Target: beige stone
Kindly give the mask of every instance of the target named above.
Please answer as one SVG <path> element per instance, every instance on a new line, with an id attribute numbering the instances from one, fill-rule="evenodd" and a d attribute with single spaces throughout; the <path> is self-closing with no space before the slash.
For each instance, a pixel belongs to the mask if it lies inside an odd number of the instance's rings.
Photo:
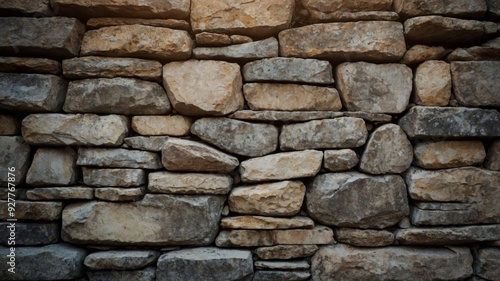
<path id="1" fill-rule="evenodd" d="M 151 136 L 160 135 L 177 136 L 181 136 L 188 135 L 190 131 L 191 126 L 193 122 L 192 118 L 180 115 L 174 115 L 164 116 L 154 115 L 152 116 L 133 116 L 131 122 L 131 126 L 133 130 L 137 133 L 141 135 Z"/>
<path id="2" fill-rule="evenodd" d="M 500 140 L 495 140 L 489 147 L 488 152 L 487 159 L 485 163 L 485 167 L 491 170 L 493 170 L 500 171 Z"/>
<path id="3" fill-rule="evenodd" d="M 102 27 L 114 26 L 123 25 L 132 25 L 137 24 L 156 27 L 163 27 L 167 28 L 184 30 L 189 31 L 189 24 L 186 20 L 170 19 L 153 19 L 135 18 L 131 18 L 113 17 L 109 18 L 103 17 L 105 18 L 91 18 L 87 21 L 86 25 L 88 29 L 98 29 Z"/>
<path id="4" fill-rule="evenodd" d="M 15 135 L 20 135 L 21 131 L 21 121 L 18 117 L 8 115 L 0 114 L 0 135 L 4 136 Z"/>
<path id="5" fill-rule="evenodd" d="M 87 187 L 83 186 L 72 186 L 70 187 L 53 187 L 35 188 L 27 191 L 27 198 L 30 200 L 88 200 L 94 198 L 94 188 Z"/>
<path id="6" fill-rule="evenodd" d="M 131 168 L 154 169 L 159 169 L 163 167 L 158 153 L 138 150 L 131 150 L 119 148 L 80 148 L 78 151 L 78 159 L 76 163 L 81 166 L 90 166 L 114 168 Z"/>
<path id="7" fill-rule="evenodd" d="M 221 227 L 229 229 L 280 229 L 303 228 L 314 228 L 314 222 L 310 218 L 306 217 L 277 218 L 260 216 L 238 216 L 236 217 L 228 217 L 221 219 Z"/>
<path id="8" fill-rule="evenodd" d="M 156 193 L 185 194 L 228 194 L 232 187 L 233 179 L 229 175 L 217 174 L 195 173 L 175 173 L 163 171 L 161 172 L 156 172 L 150 173 L 147 188 L 149 192 Z"/>
<path id="9" fill-rule="evenodd" d="M 86 185 L 100 187 L 135 187 L 140 186 L 145 184 L 147 179 L 145 171 L 141 169 L 126 169 L 122 168 L 108 169 L 103 169 L 83 167 L 82 169 L 83 175 L 83 181 Z"/>
<path id="10" fill-rule="evenodd" d="M 408 49 L 403 57 L 400 62 L 404 64 L 418 64 L 424 62 L 428 60 L 438 60 L 442 59 L 452 51 L 440 46 L 415 45 Z"/>
<path id="11" fill-rule="evenodd" d="M 48 59 L 42 58 L 35 58 L 13 57 L 0 57 L 0 71 L 5 72 L 14 72 L 29 73 L 52 74 L 56 75 L 61 73 L 61 63 L 55 60 Z"/>
<path id="12" fill-rule="evenodd" d="M 484 15 L 487 9 L 486 2 L 483 0 L 457 0 L 447 3 L 440 0 L 394 0 L 394 10 L 404 18 L 431 15 L 440 15 L 458 18 L 476 18 L 481 19 Z"/>
<path id="13" fill-rule="evenodd" d="M 143 198 L 145 191 L 145 187 L 127 188 L 102 187 L 95 189 L 95 198 L 106 201 L 137 201 Z"/>
<path id="14" fill-rule="evenodd" d="M 394 237 L 393 233 L 385 230 L 356 229 L 352 228 L 336 228 L 335 231 L 335 236 L 338 242 L 348 244 L 353 246 L 366 247 L 381 247 L 391 245 L 394 241 Z"/>
<path id="15" fill-rule="evenodd" d="M 227 46 L 221 47 L 200 47 L 193 50 L 194 57 L 198 59 L 214 59 L 236 61 L 246 61 L 266 58 L 277 57 L 279 53 L 278 40 L 273 37 L 263 40 Z"/>
<path id="16" fill-rule="evenodd" d="M 461 105 L 468 106 L 500 106 L 500 97 L 498 90 L 500 87 L 500 61 L 480 61 L 476 62 L 451 62 L 451 73 L 454 93 L 456 98 Z"/>
<path id="17" fill-rule="evenodd" d="M 398 14 L 392 11 L 371 11 L 349 12 L 336 11 L 334 12 L 326 12 L 311 11 L 310 16 L 317 22 L 344 22 L 367 21 L 397 21 L 399 18 Z"/>
<path id="18" fill-rule="evenodd" d="M 229 35 L 225 34 L 217 33 L 206 32 L 202 32 L 195 35 L 195 40 L 197 45 L 200 46 L 204 46 L 217 47 L 230 45 L 232 43 L 230 38 Z"/>
<path id="19" fill-rule="evenodd" d="M 426 169 L 437 169 L 452 168 L 482 164 L 486 156 L 486 153 L 482 141 L 439 141 L 435 142 L 429 141 L 417 143 L 414 148 L 414 153 L 415 157 L 414 164 Z"/>
<path id="20" fill-rule="evenodd" d="M 359 1 L 347 2 L 340 0 L 302 0 L 303 6 L 309 11 L 315 11 L 327 13 L 327 12 L 342 11 L 356 12 L 361 11 L 386 11 L 391 10 L 392 2 L 391 0 L 376 0 L 372 1 L 366 0 Z"/>
<path id="21" fill-rule="evenodd" d="M 35 186 L 54 185 L 71 185 L 77 182 L 80 172 L 76 165 L 77 154 L 72 148 L 68 147 L 66 148 L 39 148 L 35 154 L 30 168 L 27 173 L 26 182 L 29 185 Z"/>
<path id="22" fill-rule="evenodd" d="M 301 122 L 315 120 L 336 118 L 339 117 L 354 117 L 363 119 L 372 122 L 379 122 L 386 123 L 392 121 L 392 115 L 361 112 L 346 112 L 318 111 L 266 111 L 240 110 L 228 116 L 231 118 L 250 121 L 264 121 L 271 122 L 275 121 L 290 122 Z"/>
<path id="23" fill-rule="evenodd" d="M 448 105 L 451 94 L 451 80 L 450 65 L 443 61 L 430 60 L 423 63 L 418 66 L 415 72 L 414 81 L 414 91 L 413 102 L 419 105 L 432 106 L 444 106 Z"/>
<path id="24" fill-rule="evenodd" d="M 252 38 L 244 35 L 230 35 L 231 43 L 234 44 L 239 44 L 252 42 L 253 40 Z"/>
<path id="25" fill-rule="evenodd" d="M 264 247 L 259 247 L 254 251 L 257 256 L 262 259 L 267 260 L 282 260 L 300 258 L 311 256 L 319 249 L 317 245 L 276 245 L 278 246 Z"/>
<path id="26" fill-rule="evenodd" d="M 12 205 L 5 201 L 0 201 L 0 219 L 4 220 L 9 219 L 27 220 L 44 221 L 53 221 L 61 219 L 61 213 L 63 209 L 63 202 L 33 202 L 21 200 L 15 200 L 15 212 L 12 213 L 8 211 L 8 207 Z"/>
<path id="27" fill-rule="evenodd" d="M 134 137 L 128 137 L 124 139 L 126 146 L 134 149 L 150 151 L 154 151 L 156 152 L 161 151 L 161 149 L 168 138 L 168 136 L 152 136 L 146 137 L 140 136 L 136 136 Z"/>
<path id="28" fill-rule="evenodd" d="M 359 159 L 355 151 L 350 149 L 342 149 L 338 150 L 324 150 L 324 159 L 323 166 L 327 169 L 334 172 L 341 171 L 346 171 L 351 169 L 359 163 Z"/>
<path id="29" fill-rule="evenodd" d="M 426 227 L 413 228 L 398 230 L 395 233 L 396 239 L 400 244 L 409 245 L 442 245 L 463 244 L 488 241 L 492 241 L 500 239 L 500 225 L 496 224 L 497 225 L 485 225 L 463 226 L 440 227 L 424 228 Z"/>
<path id="30" fill-rule="evenodd" d="M 9 183 L 13 184 L 16 186 L 24 183 L 28 169 L 29 169 L 31 161 L 31 149 L 21 136 L 0 136 L 0 172 L 6 176 L 0 177 L 0 186 L 4 187 L 8 187 Z M 11 177 L 13 173 L 14 177 Z"/>

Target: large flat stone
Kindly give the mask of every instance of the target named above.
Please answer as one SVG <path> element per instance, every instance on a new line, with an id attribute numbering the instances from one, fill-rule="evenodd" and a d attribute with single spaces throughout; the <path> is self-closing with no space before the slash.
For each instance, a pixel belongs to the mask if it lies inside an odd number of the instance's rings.
<path id="1" fill-rule="evenodd" d="M 128 169 L 122 168 L 108 169 L 104 169 L 82 167 L 83 176 L 83 180 L 86 185 L 100 187 L 135 187 L 140 186 L 145 184 L 147 179 L 145 171 L 141 169 Z"/>
<path id="2" fill-rule="evenodd" d="M 412 245 L 441 245 L 466 244 L 487 241 L 494 241 L 500 239 L 500 225 L 479 225 L 473 226 L 451 227 L 414 228 L 404 229 L 397 230 L 395 233 L 396 239 L 400 244 Z"/>
<path id="3" fill-rule="evenodd" d="M 239 110 L 228 117 L 241 120 L 256 121 L 266 121 L 299 122 L 315 120 L 326 119 L 341 117 L 357 117 L 372 122 L 379 122 L 386 123 L 392 121 L 392 116 L 385 114 L 380 114 L 361 112 L 345 112 L 323 111 L 266 111 Z"/>
<path id="4" fill-rule="evenodd" d="M 304 260 L 294 261 L 264 261 L 258 260 L 254 262 L 254 265 L 256 269 L 282 270 L 307 270 L 311 267 L 310 266 L 308 262 Z"/>
<path id="5" fill-rule="evenodd" d="M 81 166 L 93 166 L 113 168 L 131 168 L 154 169 L 159 169 L 163 167 L 158 153 L 136 150 L 132 150 L 117 148 L 118 149 L 96 148 L 80 148 L 78 151 L 78 157 L 77 164 Z"/>
<path id="6" fill-rule="evenodd" d="M 415 71 L 414 82 L 414 93 L 413 100 L 417 105 L 434 106 L 447 106 L 449 102 L 451 95 L 452 84 L 451 81 L 450 65 L 443 61 L 430 60 L 432 61 L 426 61 L 418 66 Z"/>
<path id="7" fill-rule="evenodd" d="M 496 248 L 483 248 L 476 251 L 475 257 L 476 257 L 474 264 L 474 269 L 476 274 L 481 277 L 489 280 L 493 280 L 497 279 L 500 274 L 500 249 Z"/>
<path id="8" fill-rule="evenodd" d="M 15 212 L 9 211 L 8 207 L 11 207 L 12 204 L 8 205 L 8 201 L 0 201 L 0 219 L 4 220 L 9 219 L 27 220 L 34 221 L 55 221 L 60 219 L 63 206 L 63 202 L 36 202 L 21 200 L 15 200 Z"/>
<path id="9" fill-rule="evenodd" d="M 221 219 L 221 225 L 223 228 L 234 229 L 267 229 L 271 230 L 276 229 L 307 228 L 314 228 L 314 222 L 310 218 L 306 217 L 299 217 L 299 216 L 288 218 L 281 218 L 258 216 L 237 216 L 235 217 L 226 217 Z"/>
<path id="10" fill-rule="evenodd" d="M 156 251 L 138 250 L 127 251 L 125 250 L 112 250 L 110 251 L 101 251 L 95 252 L 87 256 L 84 261 L 85 266 L 92 270 L 131 270 L 143 268 L 156 262 L 161 253 Z"/>
<path id="11" fill-rule="evenodd" d="M 231 176 L 219 174 L 195 173 L 175 173 L 164 171 L 160 172 L 149 173 L 148 187 L 148 191 L 154 193 L 181 194 L 219 194 L 223 195 L 229 193 L 232 187 L 233 180 Z"/>
<path id="12" fill-rule="evenodd" d="M 458 141 L 439 141 L 435 142 L 429 141 L 416 143 L 414 150 L 415 159 L 414 160 L 414 164 L 425 169 L 434 169 L 453 168 L 467 166 L 479 165 L 485 160 L 486 154 L 482 141 Z"/>
<path id="13" fill-rule="evenodd" d="M 155 281 L 156 272 L 156 268 L 152 266 L 141 269 L 135 270 L 95 270 L 97 271 L 89 270 L 87 272 L 87 276 L 89 281 L 95 281 L 128 280 Z"/>
<path id="14" fill-rule="evenodd" d="M 438 0 L 394 0 L 394 9 L 398 14 L 404 18 L 429 15 L 437 15 L 448 16 L 458 18 L 476 18 L 480 19 L 485 15 L 487 8 L 485 0 L 456 0 L 448 3 Z"/>
<path id="15" fill-rule="evenodd" d="M 115 17 L 103 17 L 99 18 L 90 18 L 86 23 L 86 27 L 89 29 L 97 29 L 103 27 L 123 25 L 132 25 L 137 24 L 149 26 L 162 27 L 174 29 L 184 30 L 188 31 L 190 29 L 188 21 L 184 20 L 174 19 L 157 19 L 137 18 Z"/>
<path id="16" fill-rule="evenodd" d="M 29 200 L 88 200 L 94 198 L 94 188 L 87 187 L 83 186 L 73 186 L 69 187 L 49 187 L 37 188 L 31 189 L 26 192 L 26 195 Z"/>
<path id="17" fill-rule="evenodd" d="M 451 62 L 451 70 L 454 93 L 456 98 L 461 105 L 468 106 L 500 106 L 500 96 L 497 91 L 500 87 L 500 61 L 480 61 L 476 62 Z"/>
<path id="18" fill-rule="evenodd" d="M 278 40 L 272 37 L 267 39 L 258 41 L 245 43 L 222 47 L 198 47 L 193 50 L 194 57 L 198 59 L 207 59 L 230 60 L 246 61 L 266 58 L 277 57 L 279 53 Z"/>
<path id="19" fill-rule="evenodd" d="M 131 126 L 133 130 L 137 133 L 141 135 L 157 135 L 180 136 L 188 135 L 190 133 L 190 129 L 193 122 L 192 118 L 181 115 L 144 115 L 142 116 L 133 116 L 131 122 Z"/>
<path id="20" fill-rule="evenodd" d="M 278 246 L 264 247 L 260 247 L 255 249 L 254 253 L 260 258 L 266 260 L 274 260 L 276 259 L 281 260 L 301 258 L 311 256 L 318 250 L 318 246 L 314 245 L 276 245 Z"/>
<path id="21" fill-rule="evenodd" d="M 304 7 L 309 11 L 314 11 L 326 13 L 330 12 L 339 11 L 347 11 L 351 12 L 366 11 L 386 11 L 391 10 L 392 0 L 378 0 L 363 2 L 364 1 L 347 2 L 340 0 L 303 0 L 302 3 Z"/>
<path id="22" fill-rule="evenodd" d="M 391 245 L 394 241 L 394 235 L 392 232 L 384 230 L 361 229 L 349 228 L 336 228 L 335 231 L 337 241 L 343 243 L 355 246 L 364 247 L 379 247 Z"/>
<path id="23" fill-rule="evenodd" d="M 78 180 L 80 173 L 76 165 L 77 153 L 69 147 L 66 148 L 39 148 L 35 154 L 30 168 L 27 173 L 26 183 L 33 186 L 56 185 L 72 185 Z"/>
<path id="24" fill-rule="evenodd" d="M 60 225 L 56 222 L 45 223 L 33 222 L 24 223 L 18 222 L 15 223 L 15 235 L 14 239 L 8 240 L 11 236 L 11 231 L 12 227 L 8 228 L 13 224 L 10 222 L 0 222 L 0 237 L 2 245 L 6 246 L 14 240 L 16 246 L 37 246 L 41 245 L 54 244 L 58 242 L 60 238 Z"/>
<path id="25" fill-rule="evenodd" d="M 24 183 L 28 169 L 29 169 L 31 161 L 30 154 L 31 156 L 31 147 L 25 142 L 21 136 L 0 136 L 0 171 L 4 176 L 0 177 L 0 186 L 4 187 L 8 187 L 8 183 L 14 184 L 15 186 Z M 12 181 L 8 181 L 10 177 Z M 11 175 L 8 174 L 10 171 Z"/>

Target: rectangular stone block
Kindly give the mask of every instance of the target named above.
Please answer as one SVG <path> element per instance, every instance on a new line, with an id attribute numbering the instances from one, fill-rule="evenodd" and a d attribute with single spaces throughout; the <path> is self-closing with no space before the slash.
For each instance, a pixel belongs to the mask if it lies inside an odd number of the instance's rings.
<path id="1" fill-rule="evenodd" d="M 395 233 L 396 239 L 400 244 L 411 245 L 441 245 L 464 244 L 500 240 L 500 226 L 498 223 L 493 225 L 477 225 L 473 226 L 451 227 L 414 228 L 404 229 L 397 230 Z"/>
<path id="2" fill-rule="evenodd" d="M 465 106 L 487 106 L 491 107 L 500 106 L 500 95 L 499 91 L 500 87 L 500 61 L 475 61 L 471 62 L 451 62 L 451 72 L 454 92 L 455 96 L 459 103 Z"/>
<path id="3" fill-rule="evenodd" d="M 138 24 L 143 25 L 169 28 L 189 31 L 190 27 L 188 21 L 184 20 L 172 19 L 154 19 L 136 18 L 114 17 L 105 17 L 103 18 L 91 18 L 87 21 L 86 25 L 88 29 L 98 29 L 102 27 L 114 26 L 123 25 L 131 25 Z"/>
<path id="4" fill-rule="evenodd" d="M 99 187 L 135 187 L 143 185 L 146 183 L 147 177 L 145 171 L 141 169 L 117 169 L 119 168 L 111 169 L 99 169 L 83 167 L 82 169 L 83 173 L 83 180 L 86 185 L 94 186 Z"/>
<path id="5" fill-rule="evenodd" d="M 36 202 L 20 200 L 16 200 L 15 205 L 15 212 L 13 212 L 7 208 L 13 206 L 7 201 L 0 201 L 0 219 L 4 220 L 11 219 L 25 220 L 42 221 L 54 221 L 60 219 L 63 206 L 63 202 Z"/>
<path id="6" fill-rule="evenodd" d="M 148 188 L 148 192 L 159 193 L 182 194 L 227 194 L 231 189 L 233 181 L 232 177 L 228 175 L 218 174 L 194 173 L 182 173 L 160 172 L 149 173 Z"/>
<path id="7" fill-rule="evenodd" d="M 9 227 L 13 224 L 10 222 L 0 222 L 0 240 L 2 245 L 7 246 L 13 246 L 7 243 L 14 241 L 16 246 L 37 246 L 41 245 L 54 244 L 58 242 L 60 238 L 60 228 L 59 223 L 55 222 L 46 223 L 30 222 L 25 223 L 17 222 L 15 224 L 15 228 Z M 15 239 L 8 240 L 11 238 L 11 230 L 15 229 Z"/>
<path id="8" fill-rule="evenodd" d="M 94 188 L 87 187 L 83 186 L 72 186 L 68 187 L 49 187 L 37 188 L 31 189 L 26 192 L 26 195 L 29 200 L 88 200 L 94 198 Z"/>
<path id="9" fill-rule="evenodd" d="M 80 148 L 78 151 L 78 156 L 77 165 L 86 166 L 93 166 L 113 168 L 130 168 L 153 169 L 158 169 L 162 168 L 160 157 L 158 153 L 136 150 L 131 150 L 119 148 L 115 149 L 97 148 Z"/>
<path id="10" fill-rule="evenodd" d="M 196 48 L 192 51 L 196 59 L 206 59 L 233 60 L 246 61 L 266 58 L 277 57 L 279 53 L 278 42 L 275 38 L 272 37 L 264 40 L 239 44 L 223 47 L 202 47 Z"/>
<path id="11" fill-rule="evenodd" d="M 61 63 L 58 61 L 49 59 L 41 58 L 35 58 L 13 57 L 0 57 L 0 71 L 5 72 L 17 73 L 15 72 L 23 73 L 31 73 L 48 74 L 52 74 L 56 75 L 61 73 Z"/>

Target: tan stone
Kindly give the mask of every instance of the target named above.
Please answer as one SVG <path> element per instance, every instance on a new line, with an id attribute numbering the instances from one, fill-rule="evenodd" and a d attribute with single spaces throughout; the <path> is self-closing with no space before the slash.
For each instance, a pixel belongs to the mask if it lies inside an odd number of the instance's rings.
<path id="1" fill-rule="evenodd" d="M 231 43 L 234 44 L 239 44 L 252 42 L 253 40 L 252 38 L 247 36 L 241 35 L 230 35 Z"/>
<path id="2" fill-rule="evenodd" d="M 228 116 L 231 118 L 252 121 L 264 121 L 271 122 L 275 121 L 290 122 L 299 122 L 315 120 L 336 118 L 337 117 L 354 117 L 363 119 L 372 122 L 380 122 L 384 123 L 391 122 L 392 118 L 392 115 L 361 112 L 346 112 L 318 111 L 262 111 L 240 110 Z"/>
<path id="3" fill-rule="evenodd" d="M 102 187 L 95 189 L 95 198 L 106 201 L 137 201 L 143 198 L 145 191 L 145 187 L 127 188 Z"/>
<path id="4" fill-rule="evenodd" d="M 188 60 L 190 61 L 168 63 L 163 68 L 163 84 L 167 91 L 168 96 L 173 107 L 181 114 L 199 116 L 214 115 L 218 116 L 228 114 L 242 108 L 244 101 L 242 91 L 242 79 L 239 65 L 220 61 L 206 61 Z"/>
<path id="5" fill-rule="evenodd" d="M 195 40 L 197 45 L 200 46 L 206 46 L 217 47 L 230 45 L 232 43 L 230 38 L 229 35 L 225 34 L 217 33 L 203 32 L 195 35 Z"/>
<path id="6" fill-rule="evenodd" d="M 13 116 L 0 114 L 0 135 L 6 136 L 9 135 L 20 135 L 21 131 L 21 120 L 18 118 Z"/>
<path id="7" fill-rule="evenodd" d="M 369 247 L 381 247 L 391 245 L 394 241 L 394 237 L 393 233 L 385 230 L 372 230 L 368 229 L 364 230 L 351 228 L 336 228 L 335 231 L 335 236 L 338 242 L 349 244 L 354 246 Z"/>
<path id="8" fill-rule="evenodd" d="M 500 106 L 500 96 L 498 90 L 500 87 L 500 61 L 480 61 L 476 62 L 451 62 L 451 73 L 454 93 L 456 98 L 461 105 L 468 106 Z"/>
<path id="9" fill-rule="evenodd" d="M 0 72 L 14 72 L 29 73 L 52 74 L 56 75 L 61 73 L 61 63 L 57 61 L 43 58 L 34 58 L 12 57 L 0 57 Z"/>
<path id="10" fill-rule="evenodd" d="M 196 59 L 214 59 L 236 61 L 246 61 L 266 58 L 277 57 L 279 53 L 278 40 L 272 37 L 264 40 L 257 41 L 222 47 L 202 47 L 196 48 L 192 51 Z"/>
<path id="11" fill-rule="evenodd" d="M 69 147 L 65 148 L 39 148 L 35 154 L 30 168 L 27 173 L 26 182 L 29 185 L 35 186 L 52 185 L 73 185 L 78 179 L 80 173 L 76 165 L 77 153 Z"/>
<path id="12" fill-rule="evenodd" d="M 415 45 L 408 49 L 403 57 L 400 62 L 404 64 L 418 64 L 424 62 L 428 60 L 438 60 L 442 59 L 452 51 L 440 46 Z"/>
<path id="13" fill-rule="evenodd" d="M 334 172 L 341 171 L 345 171 L 349 170 L 358 164 L 359 159 L 355 151 L 350 149 L 343 149 L 339 150 L 324 150 L 324 159 L 323 166 L 327 169 Z"/>
<path id="14" fill-rule="evenodd" d="M 147 179 L 145 171 L 141 169 L 121 169 L 117 168 L 113 169 L 98 169 L 94 168 L 82 167 L 83 176 L 83 180 L 86 185 L 100 187 L 135 187 L 140 186 L 145 184 Z"/>
<path id="15" fill-rule="evenodd" d="M 154 136 L 146 137 L 140 136 L 136 136 L 134 137 L 128 137 L 124 139 L 124 140 L 126 147 L 129 147 L 134 149 L 150 151 L 156 151 L 154 152 L 160 151 L 164 144 L 167 140 L 169 136 Z"/>
<path id="16" fill-rule="evenodd" d="M 484 147 L 481 141 L 439 141 L 435 142 L 427 141 L 417 143 L 414 148 L 414 153 L 415 157 L 414 164 L 426 169 L 436 169 L 453 168 L 465 166 L 471 166 L 480 164 L 484 161 L 486 154 Z"/>
<path id="17" fill-rule="evenodd" d="M 487 9 L 486 2 L 483 0 L 455 0 L 449 3 L 438 0 L 394 0 L 394 10 L 404 18 L 431 15 L 440 15 L 458 18 L 477 18 L 481 19 L 484 15 Z"/>
<path id="18" fill-rule="evenodd" d="M 171 115 L 169 116 L 133 116 L 131 123 L 132 129 L 137 133 L 141 135 L 153 136 L 156 135 L 181 136 L 188 135 L 193 121 L 191 118 L 180 115 Z"/>
<path id="19" fill-rule="evenodd" d="M 87 21 L 86 25 L 88 29 L 98 29 L 102 27 L 114 26 L 123 25 L 132 25 L 137 24 L 149 26 L 170 28 L 172 29 L 189 30 L 189 24 L 186 20 L 170 19 L 150 19 L 132 18 L 128 18 L 112 17 L 110 18 L 91 18 Z"/>
<path id="20" fill-rule="evenodd" d="M 392 0 L 376 0 L 368 1 L 370 0 L 354 1 L 348 2 L 341 0 L 302 0 L 303 5 L 309 12 L 313 11 L 324 12 L 324 13 L 338 11 L 348 11 L 352 12 L 363 11 L 386 11 L 391 10 L 392 6 Z"/>
<path id="21" fill-rule="evenodd" d="M 63 207 L 63 202 L 33 202 L 20 200 L 16 200 L 15 205 L 15 210 L 12 214 L 8 211 L 8 207 L 12 205 L 5 201 L 0 201 L 0 219 L 4 220 L 9 219 L 27 220 L 44 221 L 53 221 L 61 219 L 61 214 Z"/>
<path id="22" fill-rule="evenodd" d="M 194 173 L 175 173 L 163 171 L 161 172 L 154 172 L 149 174 L 148 186 L 147 188 L 149 192 L 156 193 L 185 194 L 227 194 L 231 190 L 233 181 L 232 177 L 228 175 L 218 174 Z"/>
<path id="23" fill-rule="evenodd" d="M 464 244 L 488 241 L 492 241 L 500 239 L 500 225 L 496 224 L 497 225 L 485 225 L 463 226 L 440 227 L 424 228 L 426 227 L 413 228 L 398 230 L 395 233 L 396 239 L 400 244 L 409 245 L 441 245 Z"/>
<path id="24" fill-rule="evenodd" d="M 277 218 L 270 217 L 256 216 L 238 216 L 236 217 L 228 217 L 221 219 L 221 225 L 223 228 L 234 229 L 280 229 L 303 228 L 314 228 L 314 222 L 310 218 L 306 217 Z"/>
<path id="25" fill-rule="evenodd" d="M 489 146 L 487 159 L 485 163 L 485 167 L 491 170 L 493 170 L 500 171 L 500 140 L 496 140 Z"/>
<path id="26" fill-rule="evenodd" d="M 9 183 L 13 184 L 16 186 L 24 183 L 28 169 L 29 169 L 31 161 L 31 148 L 24 140 L 22 136 L 0 136 L 0 172 L 6 176 L 0 177 L 0 186 L 4 187 L 8 187 Z M 16 177 L 11 177 L 13 173 Z"/>
<path id="27" fill-rule="evenodd" d="M 72 186 L 70 187 L 53 187 L 35 188 L 27 191 L 26 195 L 29 200 L 86 200 L 94 198 L 94 188 L 87 187 L 81 186 Z"/>
<path id="28" fill-rule="evenodd" d="M 54 14 L 50 6 L 50 1 L 40 1 L 18 0 L 5 0 L 0 3 L 0 15 L 5 16 L 3 15 L 12 16 L 34 16 L 38 17 L 45 16 L 53 16 Z"/>
<path id="29" fill-rule="evenodd" d="M 264 247 L 259 247 L 254 251 L 257 256 L 262 259 L 269 260 L 275 260 L 273 259 L 282 260 L 300 258 L 311 256 L 319 249 L 317 245 L 276 245 L 278 246 Z"/>
<path id="30" fill-rule="evenodd" d="M 160 158 L 158 153 L 136 150 L 131 150 L 120 148 L 80 148 L 78 151 L 78 157 L 77 164 L 81 166 L 90 166 L 114 168 L 133 168 L 154 169 L 158 169 L 162 168 Z"/>
<path id="31" fill-rule="evenodd" d="M 451 94 L 451 80 L 450 65 L 443 61 L 430 60 L 423 63 L 418 66 L 415 72 L 414 83 L 414 91 L 413 102 L 419 105 L 432 106 L 444 106 L 448 105 Z"/>

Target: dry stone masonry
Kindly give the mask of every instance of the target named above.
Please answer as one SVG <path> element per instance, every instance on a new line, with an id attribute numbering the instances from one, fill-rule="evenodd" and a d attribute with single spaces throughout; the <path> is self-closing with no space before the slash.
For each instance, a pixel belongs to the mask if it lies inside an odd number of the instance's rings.
<path id="1" fill-rule="evenodd" d="M 500 281 L 500 0 L 237 0 L 3 0 L 0 9 L 0 280 L 145 281 L 443 280 Z"/>

